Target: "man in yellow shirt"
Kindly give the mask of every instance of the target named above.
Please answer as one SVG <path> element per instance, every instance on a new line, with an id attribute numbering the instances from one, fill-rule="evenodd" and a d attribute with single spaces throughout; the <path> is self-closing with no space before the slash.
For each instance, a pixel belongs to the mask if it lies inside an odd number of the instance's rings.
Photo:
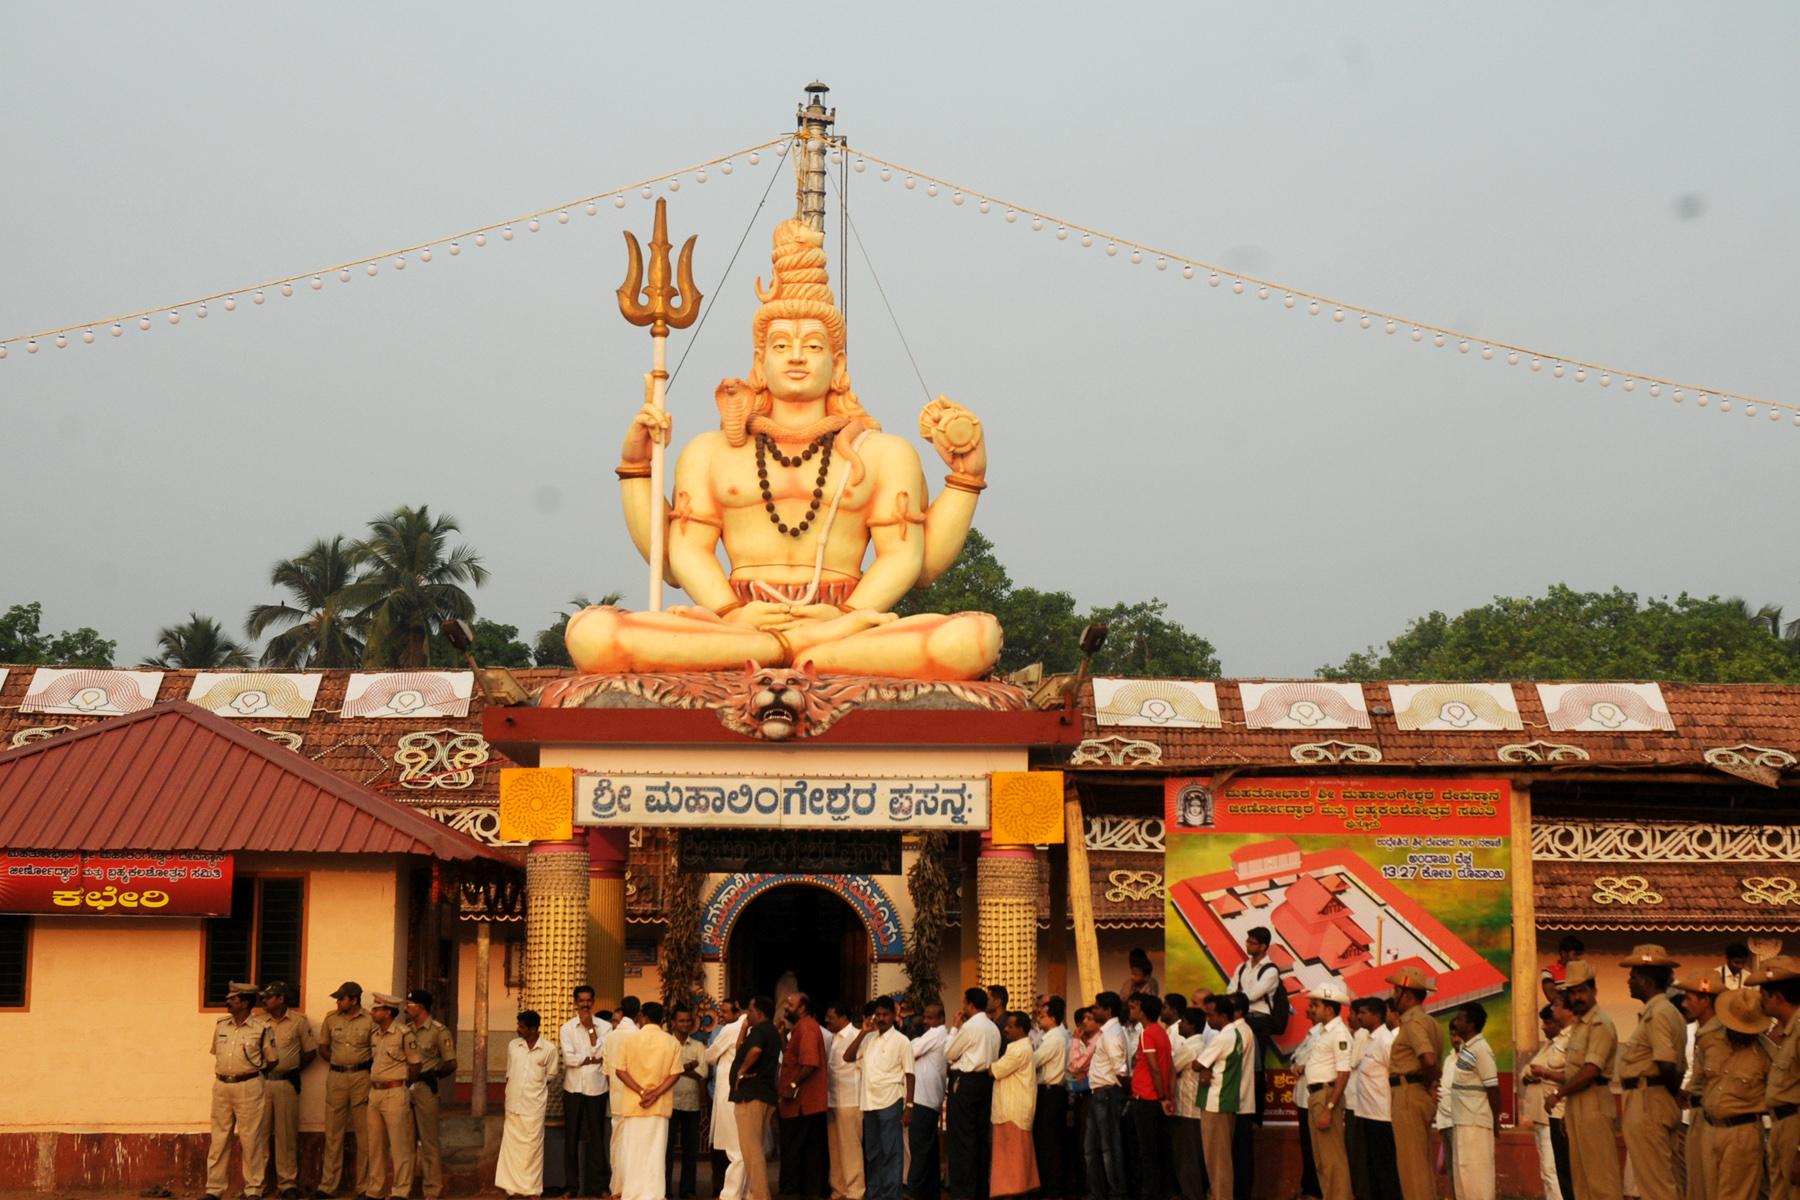
<path id="1" fill-rule="evenodd" d="M 614 1165 L 620 1200 L 665 1200 L 667 1138 L 673 1103 L 672 1089 L 681 1076 L 679 1043 L 661 1028 L 664 1012 L 661 1003 L 647 1002 L 641 1005 L 637 1030 L 622 1040 L 615 1074 L 623 1090 L 613 1097 L 613 1115 L 620 1123 L 619 1156 Z"/>

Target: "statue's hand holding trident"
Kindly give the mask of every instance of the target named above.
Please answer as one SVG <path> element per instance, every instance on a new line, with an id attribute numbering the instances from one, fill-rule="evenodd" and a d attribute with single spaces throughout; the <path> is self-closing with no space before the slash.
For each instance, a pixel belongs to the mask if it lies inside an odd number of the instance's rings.
<path id="1" fill-rule="evenodd" d="M 671 437 L 671 422 L 665 411 L 667 382 L 666 345 L 669 329 L 687 329 L 696 319 L 702 298 L 693 281 L 692 254 L 698 235 L 688 237 L 681 249 L 673 285 L 671 281 L 670 243 L 666 227 L 666 200 L 659 197 L 656 203 L 648 278 L 645 282 L 642 249 L 631 231 L 624 231 L 629 256 L 627 276 L 617 292 L 621 314 L 633 325 L 649 326 L 653 342 L 653 369 L 646 377 L 648 413 L 640 412 L 627 437 L 625 463 L 641 462 L 631 450 L 647 438 L 650 452 L 648 471 L 652 507 L 647 552 L 649 563 L 648 611 L 661 611 L 666 535 L 665 448 Z M 621 475 L 629 468 L 621 465 Z"/>

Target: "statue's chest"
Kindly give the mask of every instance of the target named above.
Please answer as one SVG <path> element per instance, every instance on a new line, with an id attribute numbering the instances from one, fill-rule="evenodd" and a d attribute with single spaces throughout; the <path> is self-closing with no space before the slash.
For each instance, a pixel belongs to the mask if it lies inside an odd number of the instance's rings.
<path id="1" fill-rule="evenodd" d="M 856 512 L 865 510 L 874 492 L 874 482 L 868 472 L 854 485 L 848 481 L 853 464 L 835 453 L 826 467 L 820 453 L 795 466 L 785 465 L 767 453 L 759 465 L 753 443 L 721 456 L 712 464 L 711 481 L 714 493 L 722 507 L 730 509 L 764 508 L 772 502 L 785 514 L 795 505 L 809 506 L 817 499 L 820 512 L 827 511 L 842 488 L 839 512 Z"/>

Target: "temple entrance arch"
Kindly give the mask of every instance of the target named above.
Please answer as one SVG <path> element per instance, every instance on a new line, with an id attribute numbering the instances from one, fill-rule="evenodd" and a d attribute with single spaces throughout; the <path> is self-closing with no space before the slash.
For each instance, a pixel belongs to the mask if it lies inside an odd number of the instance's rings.
<path id="1" fill-rule="evenodd" d="M 824 1004 L 837 1000 L 858 1003 L 867 998 L 871 985 L 871 942 L 867 931 L 848 903 L 828 890 L 802 883 L 790 883 L 770 889 L 749 902 L 734 926 L 726 948 L 725 975 L 732 992 L 776 996 L 787 989 L 782 978 L 791 971 L 793 987 L 808 993 L 815 1001 L 815 1014 L 822 1016 Z"/>
<path id="2" fill-rule="evenodd" d="M 783 976 L 792 970 L 795 985 L 812 995 L 820 1007 L 834 999 L 860 1003 L 874 995 L 876 962 L 902 960 L 905 950 L 898 915 L 884 888 L 869 876 L 792 873 L 735 873 L 724 876 L 704 905 L 702 916 L 702 957 L 721 964 L 724 984 L 731 992 L 774 995 Z"/>

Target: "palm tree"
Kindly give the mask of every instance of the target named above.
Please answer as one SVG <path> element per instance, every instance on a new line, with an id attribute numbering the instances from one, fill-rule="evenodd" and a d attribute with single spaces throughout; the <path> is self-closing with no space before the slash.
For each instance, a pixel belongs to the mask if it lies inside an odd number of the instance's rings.
<path id="1" fill-rule="evenodd" d="M 269 640 L 260 659 L 265 666 L 337 668 L 358 666 L 364 649 L 357 626 L 340 596 L 351 580 L 353 571 L 352 551 L 339 534 L 328 541 L 320 538 L 299 556 L 275 563 L 270 574 L 270 583 L 291 593 L 292 603 L 259 604 L 251 609 L 245 631 L 255 639 L 274 626 L 287 627 Z"/>
<path id="2" fill-rule="evenodd" d="M 250 649 L 228 638 L 217 620 L 191 612 L 187 623 L 160 629 L 157 641 L 162 651 L 159 655 L 144 659 L 141 665 L 153 667 L 206 669 L 248 667 L 252 665 Z"/>
<path id="3" fill-rule="evenodd" d="M 466 543 L 449 549 L 450 534 L 461 532 L 458 523 L 448 515 L 431 516 L 428 506 L 402 507 L 369 523 L 370 535 L 354 544 L 351 553 L 359 576 L 341 592 L 342 601 L 367 628 L 364 665 L 384 667 L 426 667 L 431 637 L 448 618 L 472 619 L 476 605 L 460 584 L 480 585 L 489 575 L 478 554 Z"/>

